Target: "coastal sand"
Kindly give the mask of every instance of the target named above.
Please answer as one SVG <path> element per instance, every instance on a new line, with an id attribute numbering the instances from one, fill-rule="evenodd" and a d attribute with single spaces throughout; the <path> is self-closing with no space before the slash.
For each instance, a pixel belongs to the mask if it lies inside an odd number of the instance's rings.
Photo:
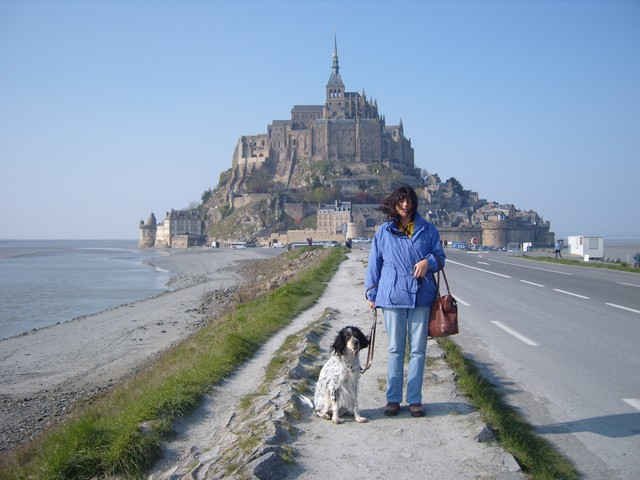
<path id="1" fill-rule="evenodd" d="M 151 359 L 158 353 L 189 335 L 201 325 L 204 319 L 198 309 L 204 294 L 213 290 L 233 287 L 240 282 L 239 268 L 247 262 L 279 255 L 280 249 L 196 249 L 168 251 L 153 261 L 155 266 L 172 272 L 171 291 L 152 298 L 139 301 L 0 341 L 0 451 L 9 449 L 43 429 L 48 424 L 64 414 L 75 401 L 92 396 L 109 387 Z"/>

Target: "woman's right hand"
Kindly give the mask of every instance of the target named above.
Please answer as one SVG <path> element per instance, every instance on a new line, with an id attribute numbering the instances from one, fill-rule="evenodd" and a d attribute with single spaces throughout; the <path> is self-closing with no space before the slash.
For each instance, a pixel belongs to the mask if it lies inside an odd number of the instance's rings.
<path id="1" fill-rule="evenodd" d="M 367 300 L 368 304 L 370 309 L 373 310 L 375 309 L 375 302 L 370 300 Z"/>

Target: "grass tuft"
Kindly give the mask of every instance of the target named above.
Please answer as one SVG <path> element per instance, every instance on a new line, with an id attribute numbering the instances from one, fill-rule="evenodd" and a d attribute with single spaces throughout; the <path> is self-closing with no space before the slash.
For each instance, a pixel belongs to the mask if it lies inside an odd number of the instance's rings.
<path id="1" fill-rule="evenodd" d="M 514 456 L 524 471 L 534 479 L 546 480 L 557 479 L 575 480 L 579 478 L 579 474 L 571 462 L 560 453 L 547 441 L 535 433 L 533 427 L 524 420 L 513 407 L 509 406 L 503 399 L 498 389 L 485 379 L 473 362 L 464 357 L 459 347 L 452 341 L 448 339 L 439 339 L 438 343 L 446 354 L 446 360 L 457 375 L 457 384 L 479 410 L 484 419 L 496 433 L 497 438 L 502 446 Z"/>

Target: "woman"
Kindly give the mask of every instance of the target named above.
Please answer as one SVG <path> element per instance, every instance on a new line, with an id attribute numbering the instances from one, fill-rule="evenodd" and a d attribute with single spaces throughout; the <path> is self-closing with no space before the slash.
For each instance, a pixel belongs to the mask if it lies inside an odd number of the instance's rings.
<path id="1" fill-rule="evenodd" d="M 444 267 L 445 255 L 441 245 L 439 233 L 435 226 L 424 219 L 417 213 L 418 201 L 415 191 L 410 186 L 402 186 L 386 197 L 380 208 L 388 216 L 388 221 L 381 225 L 374 237 L 370 251 L 365 283 L 366 295 L 370 308 L 382 307 L 385 326 L 389 339 L 388 351 L 389 355 L 388 365 L 385 415 L 398 415 L 403 395 L 403 365 L 407 335 L 411 353 L 409 363 L 406 399 L 412 416 L 417 417 L 425 416 L 422 404 L 422 388 L 425 360 L 429 313 L 436 291 L 432 273 Z"/>

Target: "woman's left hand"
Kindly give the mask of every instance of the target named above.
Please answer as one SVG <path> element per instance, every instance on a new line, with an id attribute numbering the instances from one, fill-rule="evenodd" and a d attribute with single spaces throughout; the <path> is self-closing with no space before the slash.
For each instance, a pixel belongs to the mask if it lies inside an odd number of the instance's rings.
<path id="1" fill-rule="evenodd" d="M 416 278 L 423 278 L 426 274 L 428 270 L 428 263 L 426 259 L 423 259 L 414 265 L 413 276 Z"/>

